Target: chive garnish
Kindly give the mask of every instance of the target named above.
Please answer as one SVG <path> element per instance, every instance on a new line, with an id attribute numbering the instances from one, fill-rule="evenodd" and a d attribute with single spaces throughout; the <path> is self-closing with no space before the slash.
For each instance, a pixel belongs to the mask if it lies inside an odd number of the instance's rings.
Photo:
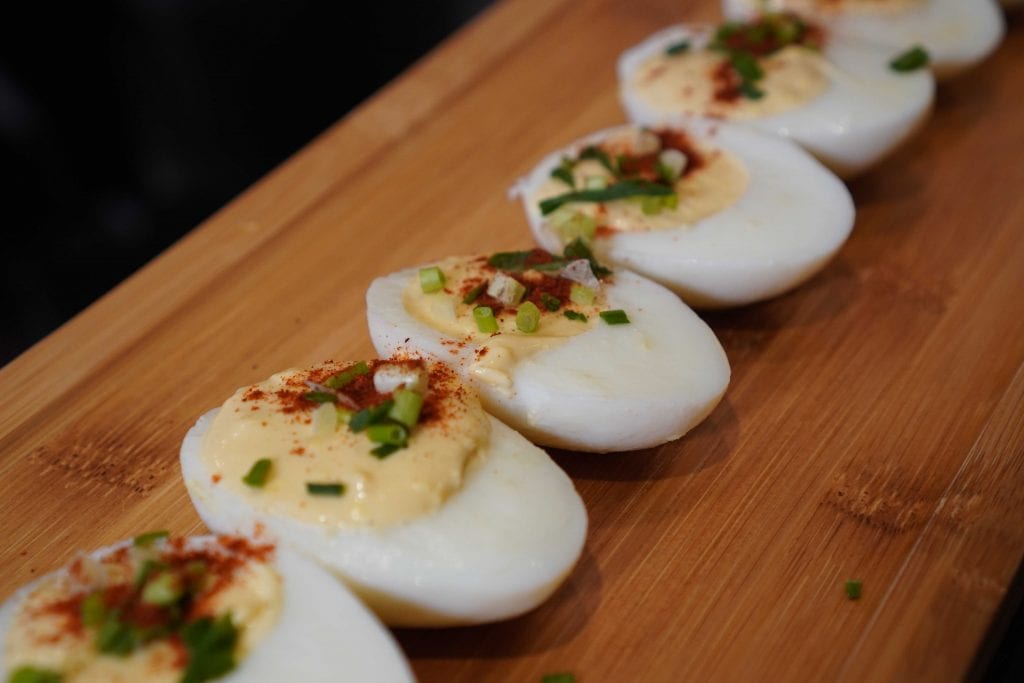
<path id="1" fill-rule="evenodd" d="M 423 293 L 433 293 L 442 290 L 445 284 L 445 277 L 440 268 L 436 266 L 430 267 L 419 269 L 419 279 Z"/>
<path id="2" fill-rule="evenodd" d="M 613 310 L 602 311 L 598 314 L 607 324 L 612 325 L 629 324 L 630 322 L 626 313 L 620 309 L 615 309 Z"/>
<path id="3" fill-rule="evenodd" d="M 483 333 L 494 333 L 498 331 L 498 323 L 494 316 L 493 311 L 490 307 L 484 306 L 476 306 L 473 311 L 473 316 L 479 331 Z"/>
<path id="4" fill-rule="evenodd" d="M 394 405 L 389 409 L 387 416 L 411 430 L 417 425 L 423 402 L 423 396 L 417 392 L 403 388 L 396 390 L 393 394 Z"/>
<path id="5" fill-rule="evenodd" d="M 371 454 L 379 459 L 383 459 L 388 456 L 402 449 L 402 446 L 390 444 L 382 444 L 371 450 Z"/>
<path id="6" fill-rule="evenodd" d="M 60 673 L 50 670 L 28 666 L 24 666 L 15 670 L 10 676 L 7 683 L 61 683 L 63 677 Z"/>
<path id="7" fill-rule="evenodd" d="M 597 294 L 590 288 L 578 283 L 572 283 L 570 291 L 570 301 L 579 305 L 590 305 L 594 303 Z"/>
<path id="8" fill-rule="evenodd" d="M 551 177 L 560 180 L 566 184 L 571 188 L 575 188 L 575 178 L 573 172 L 575 162 L 567 157 L 563 157 L 559 166 L 552 170 Z"/>
<path id="9" fill-rule="evenodd" d="M 158 530 L 144 533 L 133 538 L 133 545 L 136 547 L 143 547 L 143 548 L 151 546 L 155 541 L 165 539 L 169 536 L 169 532 L 166 530 Z"/>
<path id="10" fill-rule="evenodd" d="M 233 624 L 230 612 L 215 620 L 211 617 L 203 617 L 183 626 L 181 633 L 181 638 L 188 652 L 188 663 L 180 683 L 201 683 L 217 678 L 234 669 L 235 665 L 234 653 L 240 631 Z"/>
<path id="11" fill-rule="evenodd" d="M 329 496 L 341 496 L 345 490 L 345 484 L 333 482 L 307 482 L 306 485 L 307 492 L 312 495 Z"/>
<path id="12" fill-rule="evenodd" d="M 915 46 L 892 59 L 889 64 L 890 68 L 894 71 L 899 72 L 909 72 L 923 68 L 929 64 L 930 60 L 929 54 L 920 44 Z"/>
<path id="13" fill-rule="evenodd" d="M 374 443 L 401 446 L 407 445 L 408 437 L 408 431 L 403 425 L 395 423 L 382 423 L 368 426 L 366 430 L 368 438 Z"/>
<path id="14" fill-rule="evenodd" d="M 545 292 L 541 292 L 540 298 L 543 305 L 548 311 L 555 312 L 561 307 L 561 303 L 560 299 Z"/>
<path id="15" fill-rule="evenodd" d="M 180 582 L 173 573 L 166 572 L 159 574 L 154 578 L 146 583 L 141 594 L 141 600 L 144 604 L 159 606 L 168 606 L 178 601 L 184 592 Z"/>
<path id="16" fill-rule="evenodd" d="M 670 45 L 665 49 L 665 53 L 670 56 L 675 56 L 687 52 L 690 47 L 690 43 L 685 40 L 681 40 Z"/>
<path id="17" fill-rule="evenodd" d="M 519 306 L 516 316 L 516 323 L 517 327 L 521 332 L 528 333 L 533 333 L 538 329 L 540 320 L 540 311 L 538 307 L 530 301 L 526 301 Z"/>
<path id="18" fill-rule="evenodd" d="M 861 597 L 863 584 L 862 580 L 853 579 L 845 581 L 844 588 L 846 595 L 849 600 L 856 600 Z"/>
<path id="19" fill-rule="evenodd" d="M 101 592 L 93 592 L 83 599 L 79 607 L 80 617 L 83 624 L 88 627 L 97 627 L 102 623 L 106 615 L 106 608 Z"/>
<path id="20" fill-rule="evenodd" d="M 581 259 L 585 259 L 589 261 L 592 271 L 596 277 L 601 278 L 611 274 L 613 272 L 599 263 L 594 256 L 586 241 L 581 238 L 577 238 L 565 246 L 563 254 L 566 259 L 570 261 Z"/>
<path id="21" fill-rule="evenodd" d="M 564 313 L 565 317 L 571 320 L 587 323 L 588 319 L 586 315 L 576 311 L 572 310 L 565 310 Z"/>
<path id="22" fill-rule="evenodd" d="M 334 389 L 340 389 L 353 381 L 357 377 L 369 373 L 369 365 L 364 361 L 359 361 L 354 365 L 328 378 L 324 381 L 324 385 Z"/>
<path id="23" fill-rule="evenodd" d="M 636 180 L 623 180 L 610 185 L 603 189 L 585 189 L 568 192 L 542 200 L 539 204 L 542 215 L 548 215 L 568 202 L 602 202 L 640 196 L 661 196 L 675 194 L 674 189 L 646 180 L 638 179 Z"/>
<path id="24" fill-rule="evenodd" d="M 349 427 L 352 432 L 359 432 L 365 429 L 369 426 L 378 422 L 385 417 L 393 406 L 393 401 L 389 399 L 377 405 L 362 409 L 354 414 L 349 421 Z"/>
<path id="25" fill-rule="evenodd" d="M 597 146 L 588 146 L 581 151 L 579 155 L 580 160 L 590 159 L 597 161 L 616 178 L 620 178 L 621 172 L 618 164 L 613 163 L 607 153 Z"/>
<path id="26" fill-rule="evenodd" d="M 128 624 L 122 621 L 119 614 L 116 610 L 107 614 L 106 618 L 100 626 L 96 635 L 95 643 L 96 649 L 103 653 L 125 656 L 131 653 L 137 645 L 137 635 L 134 629 Z"/>
<path id="27" fill-rule="evenodd" d="M 467 304 L 471 304 L 477 300 L 484 292 L 488 285 L 488 281 L 484 281 L 470 289 L 462 299 L 462 303 Z"/>
<path id="28" fill-rule="evenodd" d="M 244 483 L 251 487 L 260 488 L 265 484 L 269 475 L 272 465 L 271 459 L 263 458 L 258 460 L 253 464 L 248 472 L 242 479 Z"/>
<path id="29" fill-rule="evenodd" d="M 575 683 L 576 679 L 575 675 L 569 672 L 560 672 L 544 675 L 541 680 L 541 683 Z"/>
<path id="30" fill-rule="evenodd" d="M 321 391 L 310 391 L 303 394 L 302 398 L 307 401 L 315 403 L 321 403 L 334 402 L 338 399 L 334 393 Z"/>
<path id="31" fill-rule="evenodd" d="M 528 251 L 517 251 L 513 252 L 499 252 L 494 254 L 488 258 L 488 264 L 500 270 L 513 271 L 520 271 L 525 269 L 527 260 L 532 253 Z"/>

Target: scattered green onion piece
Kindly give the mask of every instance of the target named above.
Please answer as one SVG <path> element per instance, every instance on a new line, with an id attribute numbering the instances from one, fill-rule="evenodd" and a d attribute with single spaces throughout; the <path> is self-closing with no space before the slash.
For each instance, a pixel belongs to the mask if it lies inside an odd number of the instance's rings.
<path id="1" fill-rule="evenodd" d="M 245 484 L 251 487 L 260 488 L 264 486 L 270 473 L 272 465 L 272 461 L 267 458 L 257 459 L 246 475 L 242 479 Z"/>
<path id="2" fill-rule="evenodd" d="M 325 386 L 335 389 L 340 389 L 353 381 L 356 377 L 367 374 L 370 370 L 368 364 L 364 361 L 359 361 L 354 365 L 328 378 L 323 382 Z"/>
<path id="3" fill-rule="evenodd" d="M 180 683 L 201 683 L 221 677 L 235 668 L 234 652 L 240 631 L 233 624 L 230 612 L 215 620 L 210 617 L 203 617 L 187 624 L 182 628 L 180 636 L 188 652 L 188 663 Z"/>
<path id="4" fill-rule="evenodd" d="M 569 672 L 557 672 L 559 673 L 548 674 L 544 675 L 541 680 L 541 683 L 576 683 L 576 679 L 575 675 Z"/>
<path id="5" fill-rule="evenodd" d="M 592 239 L 596 233 L 597 225 L 596 219 L 580 212 L 572 211 L 570 217 L 557 223 L 553 222 L 550 223 L 551 227 L 557 234 L 563 244 L 567 243 L 579 238 Z"/>
<path id="6" fill-rule="evenodd" d="M 315 403 L 332 403 L 336 401 L 337 397 L 334 393 L 321 391 L 310 391 L 303 394 L 302 398 L 307 401 Z"/>
<path id="7" fill-rule="evenodd" d="M 530 301 L 526 301 L 519 306 L 516 315 L 516 323 L 517 327 L 521 332 L 528 333 L 533 333 L 538 329 L 540 320 L 540 311 L 538 307 Z"/>
<path id="8" fill-rule="evenodd" d="M 359 432 L 365 429 L 370 425 L 378 422 L 386 416 L 390 410 L 393 404 L 393 400 L 387 400 L 377 405 L 366 408 L 355 413 L 351 418 L 349 422 L 349 427 L 352 432 Z"/>
<path id="9" fill-rule="evenodd" d="M 617 178 L 620 176 L 620 169 L 611 160 L 607 153 L 599 147 L 593 146 L 589 146 L 582 150 L 578 158 L 582 160 L 588 159 L 597 161 L 614 176 Z"/>
<path id="10" fill-rule="evenodd" d="M 660 214 L 663 208 L 663 204 L 660 197 L 642 197 L 641 210 L 646 215 L 655 215 Z"/>
<path id="11" fill-rule="evenodd" d="M 142 564 L 138 570 L 135 577 L 135 583 L 136 587 L 142 587 L 152 574 L 168 568 L 164 563 L 151 559 L 146 559 Z"/>
<path id="12" fill-rule="evenodd" d="M 599 314 L 603 321 L 610 325 L 630 324 L 630 321 L 626 313 L 620 309 L 615 309 L 613 310 L 601 311 Z"/>
<path id="13" fill-rule="evenodd" d="M 489 282 L 485 281 L 475 286 L 466 293 L 462 300 L 462 303 L 467 304 L 471 304 L 477 300 L 486 290 Z"/>
<path id="14" fill-rule="evenodd" d="M 665 50 L 666 55 L 670 56 L 674 56 L 686 53 L 690 48 L 690 44 L 687 40 L 682 40 L 669 45 Z"/>
<path id="15" fill-rule="evenodd" d="M 345 484 L 333 482 L 307 482 L 306 485 L 307 492 L 312 495 L 327 496 L 341 496 L 345 490 Z"/>
<path id="16" fill-rule="evenodd" d="M 405 426 L 395 423 L 383 423 L 368 426 L 366 430 L 368 438 L 374 443 L 401 446 L 406 444 L 408 440 L 408 431 Z"/>
<path id="17" fill-rule="evenodd" d="M 573 172 L 573 167 L 574 165 L 571 160 L 563 157 L 561 164 L 551 171 L 551 177 L 559 180 L 565 183 L 571 188 L 575 188 L 575 178 Z"/>
<path id="18" fill-rule="evenodd" d="M 89 594 L 80 604 L 80 617 L 84 625 L 88 627 L 97 627 L 104 621 L 107 611 L 106 606 L 103 600 L 102 593 L 97 591 Z"/>
<path id="19" fill-rule="evenodd" d="M 179 579 L 171 572 L 163 572 L 147 582 L 144 587 L 141 596 L 141 601 L 146 604 L 158 606 L 168 606 L 174 603 L 182 596 L 183 592 Z"/>
<path id="20" fill-rule="evenodd" d="M 169 537 L 169 532 L 166 530 L 158 530 L 144 533 L 133 538 L 133 545 L 136 547 L 140 547 L 144 548 L 149 547 L 158 540 L 162 540 Z"/>
<path id="21" fill-rule="evenodd" d="M 548 311 L 555 312 L 562 306 L 560 299 L 552 295 L 542 291 L 540 298 L 543 305 Z"/>
<path id="22" fill-rule="evenodd" d="M 561 270 L 566 265 L 566 261 L 559 259 L 554 259 L 546 263 L 541 263 L 532 265 L 531 268 L 539 272 L 551 272 Z"/>
<path id="23" fill-rule="evenodd" d="M 588 319 L 586 315 L 576 311 L 572 310 L 565 310 L 564 313 L 565 317 L 571 320 L 587 323 Z"/>
<path id="24" fill-rule="evenodd" d="M 405 388 L 396 390 L 393 394 L 394 405 L 389 409 L 388 414 L 389 418 L 396 421 L 409 429 L 413 429 L 418 422 L 424 398 L 421 394 Z"/>
<path id="25" fill-rule="evenodd" d="M 563 254 L 566 260 L 571 261 L 581 259 L 585 259 L 589 261 L 592 271 L 596 277 L 600 278 L 611 274 L 612 271 L 598 262 L 594 256 L 586 241 L 581 238 L 577 238 L 565 246 Z"/>
<path id="26" fill-rule="evenodd" d="M 493 254 L 488 260 L 489 265 L 500 270 L 511 271 L 520 271 L 526 269 L 526 263 L 532 252 L 527 251 L 519 251 L 515 252 L 501 252 Z"/>
<path id="27" fill-rule="evenodd" d="M 207 566 L 205 561 L 201 560 L 193 560 L 185 565 L 185 570 L 188 575 L 194 578 L 198 578 L 204 576 L 207 571 Z"/>
<path id="28" fill-rule="evenodd" d="M 348 424 L 354 414 L 352 410 L 340 406 L 336 406 L 335 411 L 336 409 L 337 420 L 339 424 Z"/>
<path id="29" fill-rule="evenodd" d="M 846 595 L 849 600 L 857 600 L 861 597 L 863 584 L 862 580 L 845 580 L 844 588 Z"/>
<path id="30" fill-rule="evenodd" d="M 51 670 L 27 666 L 23 666 L 12 672 L 7 683 L 61 683 L 63 676 L 59 673 Z"/>
<path id="31" fill-rule="evenodd" d="M 383 459 L 403 448 L 402 446 L 391 444 L 382 444 L 371 450 L 371 454 L 379 459 Z"/>
<path id="32" fill-rule="evenodd" d="M 476 306 L 473 311 L 473 316 L 479 331 L 483 333 L 494 333 L 498 331 L 498 324 L 491 308 L 486 306 Z"/>
<path id="33" fill-rule="evenodd" d="M 565 204 L 572 202 L 605 202 L 639 196 L 659 196 L 673 193 L 672 189 L 657 183 L 645 180 L 623 180 L 610 185 L 604 189 L 587 189 L 572 191 L 542 200 L 539 205 L 542 214 L 547 215 Z"/>
<path id="34" fill-rule="evenodd" d="M 607 188 L 609 184 L 608 179 L 603 176 L 587 176 L 584 180 L 584 189 L 593 190 L 602 190 Z"/>
<path id="35" fill-rule="evenodd" d="M 130 625 L 120 620 L 119 615 L 116 611 L 110 613 L 100 626 L 96 636 L 95 645 L 98 650 L 103 653 L 126 656 L 133 651 L 137 643 L 136 634 Z"/>
<path id="36" fill-rule="evenodd" d="M 419 269 L 419 279 L 423 293 L 434 293 L 443 289 L 445 284 L 445 276 L 439 267 L 434 266 Z"/>
<path id="37" fill-rule="evenodd" d="M 892 59 L 889 64 L 890 68 L 894 71 L 899 72 L 908 72 L 917 70 L 926 67 L 930 61 L 929 53 L 920 45 L 915 46 Z"/>
<path id="38" fill-rule="evenodd" d="M 570 300 L 577 305 L 592 305 L 596 298 L 596 293 L 590 288 L 578 283 L 573 283 L 570 290 Z"/>
<path id="39" fill-rule="evenodd" d="M 487 294 L 500 302 L 506 306 L 515 306 L 522 300 L 526 292 L 526 287 L 516 279 L 504 273 L 497 273 L 487 289 Z"/>

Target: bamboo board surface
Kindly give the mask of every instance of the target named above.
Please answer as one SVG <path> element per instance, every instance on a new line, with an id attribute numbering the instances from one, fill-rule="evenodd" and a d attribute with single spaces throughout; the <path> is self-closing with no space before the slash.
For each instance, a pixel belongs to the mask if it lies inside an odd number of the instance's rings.
<path id="1" fill-rule="evenodd" d="M 725 345 L 733 370 L 732 385 L 711 417 L 684 439 L 650 451 L 604 456 L 552 453 L 572 476 L 590 512 L 591 529 L 582 559 L 565 585 L 540 609 L 507 623 L 442 631 L 403 630 L 397 634 L 421 681 L 538 680 L 544 673 L 572 670 L 580 681 L 773 680 L 959 680 L 972 666 L 1024 555 L 1024 192 L 1024 127 L 1020 122 L 1024 28 L 1018 16 L 1000 49 L 981 69 L 940 87 L 935 115 L 925 131 L 885 165 L 850 184 L 859 211 L 855 232 L 836 260 L 806 286 L 771 302 L 704 316 Z M 118 288 L 0 371 L 0 596 L 88 549 L 156 527 L 189 534 L 203 528 L 187 499 L 176 461 L 181 437 L 198 416 L 241 386 L 289 366 L 373 354 L 364 323 L 363 293 L 374 276 L 444 255 L 528 247 L 525 218 L 505 190 L 544 154 L 587 132 L 620 122 L 613 65 L 620 51 L 670 22 L 718 17 L 711 1 L 507 0 L 494 7 Z M 856 577 L 865 581 L 861 600 L 846 600 L 842 581 Z"/>

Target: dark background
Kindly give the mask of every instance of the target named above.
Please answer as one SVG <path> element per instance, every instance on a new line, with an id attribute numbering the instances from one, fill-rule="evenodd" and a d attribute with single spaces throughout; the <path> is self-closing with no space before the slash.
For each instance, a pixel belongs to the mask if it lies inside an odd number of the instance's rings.
<path id="1" fill-rule="evenodd" d="M 377 3 L 354 8 L 342 3 L 313 0 L 124 0 L 57 7 L 5 8 L 0 23 L 0 169 L 3 173 L 3 229 L 0 250 L 0 367 L 106 292 L 298 149 L 488 5 L 492 0 L 433 0 Z M 988 641 L 1002 646 L 983 653 L 969 677 L 989 681 L 1024 681 L 1021 611 L 1007 608 Z M 1008 621 L 1013 621 L 1008 637 L 1000 639 Z M 1024 591 L 1019 575 L 1013 595 Z"/>
<path id="2" fill-rule="evenodd" d="M 8 2 L 0 19 L 0 154 L 3 207 L 0 355 L 0 367 L 99 297 L 297 150 L 489 4 L 491 0 L 434 0 L 365 4 L 303 0 L 124 0 L 26 8 Z"/>

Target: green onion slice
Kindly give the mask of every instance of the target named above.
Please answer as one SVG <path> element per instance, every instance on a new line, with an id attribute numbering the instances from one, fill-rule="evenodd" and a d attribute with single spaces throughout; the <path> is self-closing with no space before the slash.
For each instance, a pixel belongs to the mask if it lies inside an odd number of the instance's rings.
<path id="1" fill-rule="evenodd" d="M 393 394 L 394 405 L 388 410 L 388 417 L 403 425 L 410 430 L 414 428 L 418 422 L 424 398 L 421 394 L 405 388 L 396 390 Z"/>
<path id="2" fill-rule="evenodd" d="M 547 674 L 542 677 L 541 683 L 576 683 L 576 679 L 575 675 L 569 672 L 556 672 L 558 673 Z"/>
<path id="3" fill-rule="evenodd" d="M 534 303 L 527 301 L 519 306 L 516 316 L 516 324 L 518 329 L 525 333 L 533 333 L 538 329 L 540 320 L 540 310 Z"/>
<path id="4" fill-rule="evenodd" d="M 489 265 L 500 270 L 513 271 L 520 271 L 526 269 L 526 263 L 532 252 L 527 251 L 518 251 L 514 252 L 498 252 L 489 257 L 488 262 Z"/>
<path id="5" fill-rule="evenodd" d="M 615 309 L 613 310 L 601 311 L 599 314 L 602 320 L 610 325 L 630 324 L 630 321 L 626 313 L 620 309 Z"/>
<path id="6" fill-rule="evenodd" d="M 182 678 L 181 683 L 201 683 L 218 678 L 234 669 L 236 663 L 234 658 L 235 648 L 239 635 L 239 629 L 234 625 L 230 612 L 216 619 L 207 616 L 188 623 L 181 630 L 181 638 L 188 652 L 188 663 Z"/>
<path id="7" fill-rule="evenodd" d="M 147 582 L 144 587 L 141 596 L 141 601 L 147 605 L 168 606 L 178 601 L 184 592 L 179 579 L 175 574 L 168 572 L 163 572 Z"/>
<path id="8" fill-rule="evenodd" d="M 570 300 L 574 303 L 580 305 L 590 305 L 594 303 L 597 294 L 590 288 L 578 283 L 572 283 L 570 291 Z"/>
<path id="9" fill-rule="evenodd" d="M 80 616 L 83 624 L 88 627 L 97 627 L 102 623 L 105 618 L 107 611 L 101 592 L 97 591 L 89 594 L 80 604 Z"/>
<path id="10" fill-rule="evenodd" d="M 341 496 L 345 490 L 344 484 L 336 482 L 307 482 L 306 485 L 307 492 L 312 495 L 327 496 Z"/>
<path id="11" fill-rule="evenodd" d="M 491 308 L 486 306 L 476 306 L 473 311 L 473 316 L 479 331 L 483 333 L 493 333 L 498 332 L 498 324 Z"/>
<path id="12" fill-rule="evenodd" d="M 394 402 L 389 399 L 377 405 L 366 408 L 355 413 L 349 421 L 349 427 L 352 432 L 359 432 L 365 429 L 372 424 L 377 423 L 387 416 Z"/>
<path id="13" fill-rule="evenodd" d="M 540 297 L 542 304 L 548 311 L 555 312 L 562 306 L 561 301 L 559 298 L 545 292 L 541 292 Z"/>
<path id="14" fill-rule="evenodd" d="M 364 361 L 359 361 L 354 365 L 328 378 L 324 381 L 324 385 L 333 389 L 340 389 L 353 381 L 356 377 L 367 374 L 370 370 L 368 364 Z"/>
<path id="15" fill-rule="evenodd" d="M 310 391 L 303 394 L 302 398 L 307 401 L 315 403 L 320 403 L 335 402 L 337 399 L 337 395 L 331 392 L 319 391 Z"/>
<path id="16" fill-rule="evenodd" d="M 641 196 L 658 196 L 674 194 L 673 189 L 660 184 L 644 180 L 622 180 L 602 189 L 585 189 L 568 192 L 542 200 L 539 205 L 542 214 L 547 215 L 569 202 L 603 202 Z"/>
<path id="17" fill-rule="evenodd" d="M 920 45 L 915 46 L 895 57 L 890 61 L 889 65 L 892 70 L 898 72 L 911 72 L 926 67 L 930 61 L 929 53 Z"/>
<path id="18" fill-rule="evenodd" d="M 263 458 L 258 460 L 253 464 L 248 472 L 242 479 L 247 486 L 258 488 L 263 487 L 267 480 L 271 470 L 272 462 L 269 458 Z"/>
<path id="19" fill-rule="evenodd" d="M 862 593 L 863 582 L 860 580 L 847 580 L 844 585 L 844 589 L 848 599 L 852 600 L 856 600 L 860 598 Z"/>
<path id="20" fill-rule="evenodd" d="M 588 146 L 582 150 L 579 156 L 579 160 L 589 159 L 597 161 L 616 178 L 620 177 L 621 173 L 617 164 L 613 163 L 607 153 L 599 147 L 593 146 Z"/>
<path id="21" fill-rule="evenodd" d="M 367 436 L 372 442 L 380 444 L 387 444 L 399 446 L 405 446 L 408 440 L 408 431 L 404 425 L 396 423 L 381 423 L 368 426 L 366 430 Z"/>
<path id="22" fill-rule="evenodd" d="M 165 530 L 156 530 L 136 536 L 133 540 L 133 545 L 136 547 L 140 547 L 144 548 L 149 547 L 155 542 L 169 537 L 169 531 Z"/>
<path id="23" fill-rule="evenodd" d="M 665 50 L 666 55 L 670 56 L 674 56 L 686 53 L 690 48 L 690 43 L 686 40 L 681 40 L 668 46 Z"/>
<path id="24" fill-rule="evenodd" d="M 13 671 L 8 679 L 8 683 L 61 683 L 63 676 L 59 673 L 51 670 L 28 666 L 23 666 Z"/>
<path id="25" fill-rule="evenodd" d="M 477 300 L 486 290 L 488 285 L 488 281 L 483 281 L 475 286 L 466 293 L 462 300 L 462 303 L 467 304 L 471 304 Z"/>
<path id="26" fill-rule="evenodd" d="M 424 268 L 419 269 L 419 279 L 423 293 L 434 293 L 443 289 L 445 284 L 445 277 L 440 268 L 436 266 Z"/>
<path id="27" fill-rule="evenodd" d="M 371 454 L 379 459 L 383 459 L 403 448 L 402 446 L 391 444 L 382 444 L 371 450 Z"/>
<path id="28" fill-rule="evenodd" d="M 571 261 L 581 259 L 585 259 L 589 261 L 593 273 L 596 277 L 601 278 L 610 275 L 612 271 L 598 262 L 593 254 L 586 241 L 580 238 L 577 238 L 565 246 L 563 254 L 567 261 Z"/>
<path id="29" fill-rule="evenodd" d="M 565 310 L 564 313 L 565 317 L 571 320 L 587 323 L 588 319 L 585 314 L 578 312 L 574 310 Z"/>

